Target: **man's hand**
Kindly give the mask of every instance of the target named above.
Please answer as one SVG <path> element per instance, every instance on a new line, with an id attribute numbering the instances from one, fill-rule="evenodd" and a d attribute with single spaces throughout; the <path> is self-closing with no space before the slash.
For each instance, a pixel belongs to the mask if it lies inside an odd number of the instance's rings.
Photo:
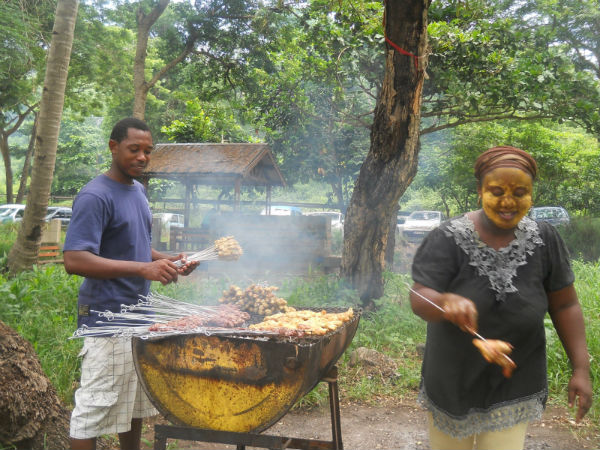
<path id="1" fill-rule="evenodd" d="M 179 275 L 187 276 L 192 272 L 200 265 L 200 261 L 187 261 L 185 253 L 182 253 L 175 257 L 176 258 L 172 261 L 176 261 L 181 260 L 182 264 L 178 269 Z"/>
<path id="2" fill-rule="evenodd" d="M 165 285 L 173 282 L 177 282 L 178 276 L 178 268 L 174 263 L 168 259 L 158 259 L 158 260 L 143 264 L 141 271 L 141 276 L 148 280 L 157 281 Z"/>

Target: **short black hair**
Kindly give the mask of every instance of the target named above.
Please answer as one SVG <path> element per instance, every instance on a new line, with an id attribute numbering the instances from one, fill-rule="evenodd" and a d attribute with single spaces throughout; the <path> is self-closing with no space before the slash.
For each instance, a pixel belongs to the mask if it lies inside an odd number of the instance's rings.
<path id="1" fill-rule="evenodd" d="M 150 131 L 149 127 L 143 120 L 136 118 L 132 117 L 128 117 L 120 120 L 115 124 L 110 135 L 110 139 L 115 141 L 120 142 L 127 137 L 129 128 L 138 129 L 144 131 Z"/>

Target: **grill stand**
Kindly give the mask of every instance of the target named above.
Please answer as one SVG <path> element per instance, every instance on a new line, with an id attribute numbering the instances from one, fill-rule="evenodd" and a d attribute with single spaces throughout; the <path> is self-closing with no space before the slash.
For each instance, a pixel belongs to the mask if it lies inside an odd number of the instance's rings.
<path id="1" fill-rule="evenodd" d="M 306 439 L 251 433 L 230 432 L 169 425 L 155 425 L 155 431 L 154 450 L 166 450 L 166 442 L 168 438 L 236 445 L 237 450 L 245 450 L 246 446 L 271 449 L 282 449 L 323 450 L 343 450 L 340 419 L 339 394 L 337 382 L 338 371 L 337 366 L 333 366 L 331 370 L 319 381 L 328 382 L 332 432 L 332 441 L 328 441 L 312 439 Z"/>

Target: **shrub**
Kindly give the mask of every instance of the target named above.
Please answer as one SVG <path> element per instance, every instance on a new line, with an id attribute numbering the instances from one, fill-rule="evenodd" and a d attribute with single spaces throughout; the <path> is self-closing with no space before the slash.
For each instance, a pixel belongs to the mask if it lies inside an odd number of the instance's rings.
<path id="1" fill-rule="evenodd" d="M 572 258 L 576 259 L 580 259 L 587 262 L 596 262 L 600 257 L 600 219 L 585 217 L 577 217 L 571 219 L 570 224 L 560 227 L 559 230 L 568 248 Z"/>
<path id="2" fill-rule="evenodd" d="M 6 223 L 0 224 L 0 257 L 8 255 L 9 251 L 13 244 L 16 240 L 18 229 L 20 223 L 16 222 L 12 222 L 10 223 Z"/>

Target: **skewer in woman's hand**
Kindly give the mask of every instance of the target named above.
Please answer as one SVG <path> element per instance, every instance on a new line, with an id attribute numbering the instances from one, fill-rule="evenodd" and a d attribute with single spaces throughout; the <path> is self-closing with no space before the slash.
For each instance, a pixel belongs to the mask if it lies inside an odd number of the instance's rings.
<path id="1" fill-rule="evenodd" d="M 475 305 L 471 300 L 456 294 L 446 292 L 441 295 L 441 304 L 444 311 L 443 315 L 444 319 L 448 320 L 458 326 L 463 331 L 468 332 L 477 331 L 477 324 L 478 314 Z"/>

